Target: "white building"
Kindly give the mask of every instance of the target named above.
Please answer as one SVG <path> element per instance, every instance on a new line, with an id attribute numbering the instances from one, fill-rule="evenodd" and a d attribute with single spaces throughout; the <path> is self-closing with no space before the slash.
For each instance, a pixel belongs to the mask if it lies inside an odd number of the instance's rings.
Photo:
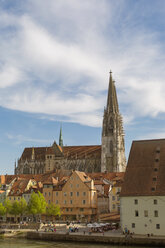
<path id="1" fill-rule="evenodd" d="M 134 232 L 136 234 L 164 235 L 165 235 L 165 217 L 164 219 L 165 211 L 165 139 L 160 140 L 134 141 L 131 148 L 123 185 L 120 196 L 121 198 L 121 213 L 120 211 L 121 225 L 123 231 L 127 228 L 130 232 Z"/>

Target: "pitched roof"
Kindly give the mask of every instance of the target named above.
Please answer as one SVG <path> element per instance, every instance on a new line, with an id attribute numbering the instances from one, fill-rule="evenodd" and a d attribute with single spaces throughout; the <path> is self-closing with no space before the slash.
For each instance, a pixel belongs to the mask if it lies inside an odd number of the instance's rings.
<path id="1" fill-rule="evenodd" d="M 99 158 L 101 157 L 101 146 L 99 145 L 92 145 L 90 146 L 64 146 L 63 149 L 64 157 L 69 158 L 85 158 L 89 157 L 88 158 L 92 157 Z"/>
<path id="2" fill-rule="evenodd" d="M 117 177 L 120 178 L 124 178 L 124 176 L 125 172 L 105 172 L 101 173 L 103 172 L 100 172 L 96 173 L 87 173 L 91 178 L 96 180 L 100 180 L 101 178 L 104 179 L 104 178 L 108 180 L 112 180 Z"/>
<path id="3" fill-rule="evenodd" d="M 9 191 L 9 196 L 18 196 L 22 195 L 22 194 L 25 190 L 29 182 L 29 179 L 21 178 L 17 179 L 13 184 L 10 193 Z"/>
<path id="4" fill-rule="evenodd" d="M 31 160 L 32 156 L 32 151 L 34 151 L 35 160 L 45 160 L 45 155 L 51 154 L 51 155 L 55 154 L 57 156 L 63 156 L 67 158 L 78 158 L 91 157 L 100 158 L 101 156 L 101 147 L 100 145 L 82 146 L 65 146 L 62 148 L 58 145 L 55 142 L 52 146 L 48 147 L 33 147 L 25 148 L 22 154 L 20 159 L 23 160 Z"/>
<path id="5" fill-rule="evenodd" d="M 165 195 L 165 179 L 164 181 L 165 175 L 165 139 L 160 139 L 156 140 L 151 140 L 133 141 L 129 157 L 128 163 L 125 174 L 124 181 L 121 192 L 120 196 L 144 196 L 161 195 Z"/>

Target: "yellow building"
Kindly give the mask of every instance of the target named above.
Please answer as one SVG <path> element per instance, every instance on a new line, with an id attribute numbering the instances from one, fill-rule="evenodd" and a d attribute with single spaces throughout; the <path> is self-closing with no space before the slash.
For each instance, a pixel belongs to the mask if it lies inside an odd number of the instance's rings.
<path id="1" fill-rule="evenodd" d="M 71 175 L 68 180 L 65 180 L 65 179 L 56 185 L 53 190 L 53 203 L 60 205 L 62 212 L 62 216 L 64 220 L 86 220 L 90 221 L 92 219 L 96 219 L 97 217 L 97 194 L 95 186 L 94 188 L 94 183 L 92 179 L 85 174 L 84 172 L 74 171 Z"/>
<path id="2" fill-rule="evenodd" d="M 111 189 L 109 193 L 109 200 L 110 212 L 113 213 L 120 213 L 120 196 L 121 188 L 123 183 L 123 179 L 117 177 L 112 180 L 112 185 Z"/>

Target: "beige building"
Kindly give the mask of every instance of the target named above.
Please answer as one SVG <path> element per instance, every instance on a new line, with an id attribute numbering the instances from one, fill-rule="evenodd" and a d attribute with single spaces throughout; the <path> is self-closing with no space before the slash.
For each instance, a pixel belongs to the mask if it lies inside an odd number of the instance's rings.
<path id="1" fill-rule="evenodd" d="M 108 171 L 109 172 L 120 172 L 125 171 L 126 165 L 125 153 L 124 134 L 121 114 L 119 112 L 119 108 L 117 98 L 116 90 L 114 82 L 112 78 L 112 73 L 110 73 L 109 86 L 108 92 L 107 105 L 104 111 L 103 125 L 102 132 L 102 145 L 80 146 L 63 146 L 62 131 L 61 129 L 60 132 L 59 145 L 57 145 L 55 141 L 52 146 L 46 147 L 33 147 L 25 148 L 21 156 L 18 160 L 17 165 L 15 162 L 15 174 L 40 174 L 51 171 L 55 171 L 59 169 L 67 170 L 71 170 L 84 171 L 85 173 L 102 172 Z"/>
<path id="2" fill-rule="evenodd" d="M 165 143 L 165 139 L 160 140 L 155 140 L 133 141 L 129 157 L 127 169 L 125 175 L 124 181 L 121 192 L 121 226 L 123 230 L 127 229 L 136 234 L 164 235 L 165 225 L 164 213 L 165 205 Z"/>
<path id="3" fill-rule="evenodd" d="M 89 177 L 83 172 L 74 171 L 67 181 L 65 181 L 65 179 L 53 189 L 53 201 L 55 204 L 59 204 L 62 210 L 62 216 L 64 220 L 72 219 L 73 220 L 77 219 L 78 220 L 87 220 L 96 219 L 97 217 L 97 194 L 95 186 L 94 188 L 94 183 L 92 179 Z"/>

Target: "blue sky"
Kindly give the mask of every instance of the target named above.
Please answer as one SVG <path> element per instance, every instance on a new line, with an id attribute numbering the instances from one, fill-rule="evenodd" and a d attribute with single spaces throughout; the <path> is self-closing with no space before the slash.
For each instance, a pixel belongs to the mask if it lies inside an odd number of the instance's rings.
<path id="1" fill-rule="evenodd" d="M 62 0 L 29 0 L 25 1 L 19 0 L 0 0 L 0 117 L 0 174 L 13 173 L 14 161 L 21 156 L 24 147 L 37 146 L 49 146 L 54 140 L 58 141 L 61 121 L 63 126 L 63 132 L 64 144 L 71 145 L 100 144 L 103 110 L 106 103 L 109 74 L 109 70 L 112 70 L 116 84 L 120 109 L 124 119 L 126 153 L 128 157 L 131 141 L 137 139 L 165 138 L 165 86 L 164 82 L 165 76 L 165 17 L 165 0 L 137 0 L 120 0 L 116 1 L 106 0 L 72 0 L 68 1 Z"/>

